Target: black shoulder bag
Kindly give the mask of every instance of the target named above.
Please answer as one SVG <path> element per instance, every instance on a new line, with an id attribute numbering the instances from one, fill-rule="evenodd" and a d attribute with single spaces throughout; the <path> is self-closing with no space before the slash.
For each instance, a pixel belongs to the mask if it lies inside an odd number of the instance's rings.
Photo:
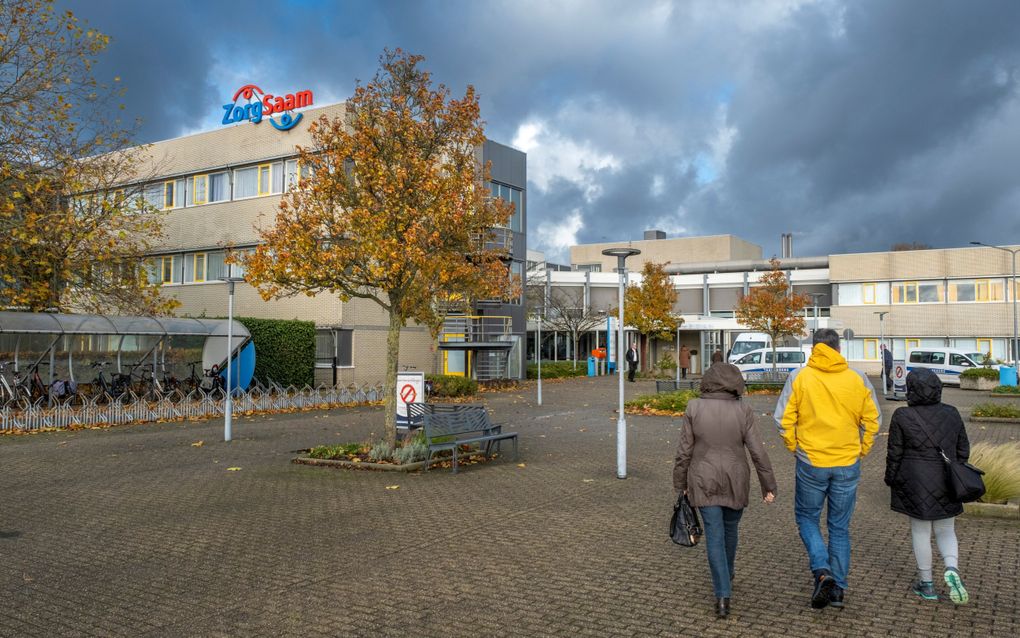
<path id="1" fill-rule="evenodd" d="M 982 476 L 985 472 L 967 462 L 961 462 L 957 460 L 951 460 L 946 454 L 941 446 L 937 445 L 923 426 L 924 422 L 914 409 L 922 430 L 930 442 L 936 449 L 944 461 L 949 489 L 957 502 L 962 503 L 977 501 L 986 491 Z"/>
<path id="2" fill-rule="evenodd" d="M 674 506 L 670 524 L 670 536 L 672 541 L 680 546 L 693 547 L 698 543 L 703 533 L 697 514 L 685 494 L 681 493 L 678 498 L 677 502 Z"/>

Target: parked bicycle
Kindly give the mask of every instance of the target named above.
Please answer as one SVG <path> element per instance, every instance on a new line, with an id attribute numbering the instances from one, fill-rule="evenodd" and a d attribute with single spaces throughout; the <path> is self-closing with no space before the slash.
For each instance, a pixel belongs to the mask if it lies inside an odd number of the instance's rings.
<path id="1" fill-rule="evenodd" d="M 31 402 L 31 385 L 28 375 L 19 374 L 14 368 L 15 361 L 0 362 L 0 402 L 4 405 L 13 405 L 20 408 L 27 407 Z"/>
<path id="2" fill-rule="evenodd" d="M 97 370 L 96 376 L 93 380 L 91 384 L 93 391 L 93 395 L 99 398 L 106 397 L 116 400 L 123 396 L 127 391 L 130 385 L 130 375 L 118 372 L 114 373 L 107 372 L 106 368 L 112 364 L 107 361 L 96 361 L 89 366 Z"/>

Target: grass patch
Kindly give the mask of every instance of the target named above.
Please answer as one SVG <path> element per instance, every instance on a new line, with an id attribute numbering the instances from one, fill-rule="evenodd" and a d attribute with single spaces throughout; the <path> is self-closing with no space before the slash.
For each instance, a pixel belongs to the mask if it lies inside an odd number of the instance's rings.
<path id="1" fill-rule="evenodd" d="M 982 379 L 999 380 L 999 372 L 997 369 L 982 367 L 973 368 L 963 371 L 960 375 L 961 378 L 976 379 Z"/>
<path id="2" fill-rule="evenodd" d="M 542 361 L 541 367 L 543 379 L 578 377 L 587 376 L 587 360 L 576 362 L 576 369 L 573 361 Z M 538 369 L 537 364 L 529 364 L 527 368 L 527 379 L 538 379 Z"/>
<path id="3" fill-rule="evenodd" d="M 1000 385 L 993 389 L 991 393 L 998 394 L 1011 395 L 1015 395 L 1020 396 L 1020 386 L 1008 386 Z"/>
<path id="4" fill-rule="evenodd" d="M 972 408 L 971 416 L 978 417 L 1009 418 L 1017 419 L 1020 418 L 1020 408 L 1012 405 L 984 403 L 976 405 Z"/>
<path id="5" fill-rule="evenodd" d="M 690 400 L 698 397 L 699 393 L 694 390 L 682 390 L 672 392 L 640 396 L 625 402 L 625 412 L 636 414 L 674 415 L 678 416 L 683 414 Z"/>
<path id="6" fill-rule="evenodd" d="M 971 449 L 970 462 L 985 472 L 983 478 L 986 488 L 986 494 L 979 500 L 989 503 L 1005 503 L 1011 500 L 1020 498 L 1020 443 L 993 445 L 982 443 L 977 443 Z"/>
<path id="7" fill-rule="evenodd" d="M 396 448 L 392 448 L 383 441 L 373 443 L 350 443 L 315 446 L 308 451 L 307 456 L 316 459 L 340 460 L 358 463 L 362 462 L 383 463 L 402 465 L 424 460 L 427 448 L 424 438 L 424 434 L 420 429 L 414 436 L 398 442 Z"/>

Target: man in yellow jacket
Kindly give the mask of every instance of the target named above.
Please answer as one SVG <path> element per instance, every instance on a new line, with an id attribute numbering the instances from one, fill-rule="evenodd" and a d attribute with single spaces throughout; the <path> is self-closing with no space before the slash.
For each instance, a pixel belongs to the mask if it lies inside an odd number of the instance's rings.
<path id="1" fill-rule="evenodd" d="M 842 607 L 850 561 L 849 525 L 854 508 L 860 475 L 860 459 L 868 454 L 879 429 L 881 414 L 874 388 L 865 375 L 849 368 L 845 359 L 839 354 L 839 335 L 832 328 L 815 331 L 812 353 L 807 366 L 790 373 L 773 415 L 785 444 L 796 457 L 795 515 L 800 535 L 808 554 L 814 583 L 811 606 L 819 610 L 827 606 Z M 827 547 L 820 530 L 821 510 L 828 503 L 826 521 L 829 533 Z"/>

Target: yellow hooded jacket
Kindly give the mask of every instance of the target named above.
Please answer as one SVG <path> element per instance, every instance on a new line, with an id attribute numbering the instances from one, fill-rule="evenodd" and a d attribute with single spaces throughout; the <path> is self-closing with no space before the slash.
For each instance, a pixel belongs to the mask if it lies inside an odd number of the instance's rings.
<path id="1" fill-rule="evenodd" d="M 786 447 L 800 459 L 815 467 L 842 467 L 852 465 L 868 453 L 879 430 L 881 414 L 874 388 L 864 374 L 851 369 L 839 352 L 824 344 L 815 344 L 806 367 L 794 371 L 789 377 L 779 398 L 774 417 Z"/>

